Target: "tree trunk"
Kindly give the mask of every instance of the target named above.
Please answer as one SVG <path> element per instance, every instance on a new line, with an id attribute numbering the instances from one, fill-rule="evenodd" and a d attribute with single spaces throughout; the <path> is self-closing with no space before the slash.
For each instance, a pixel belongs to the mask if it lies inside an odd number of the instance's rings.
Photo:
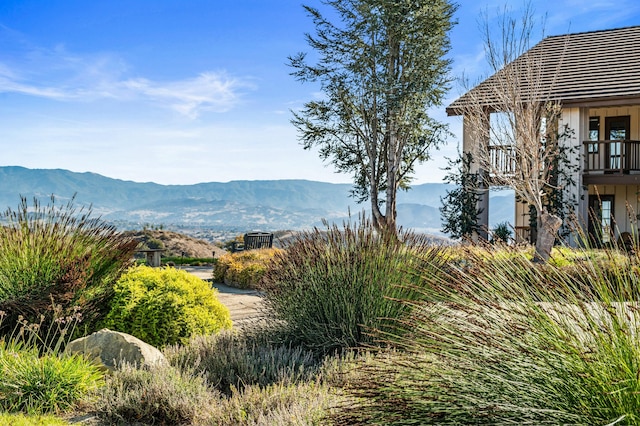
<path id="1" fill-rule="evenodd" d="M 382 214 L 380 210 L 378 195 L 377 190 L 372 190 L 370 193 L 372 220 L 374 228 L 380 231 L 385 227 L 385 223 L 386 219 Z"/>
<path id="2" fill-rule="evenodd" d="M 386 225 L 385 227 L 385 231 L 393 235 L 397 235 L 397 223 L 396 200 L 396 196 L 395 198 L 396 191 L 393 191 L 392 195 L 389 191 L 387 195 L 385 221 Z"/>
<path id="3" fill-rule="evenodd" d="M 558 216 L 551 214 L 544 210 L 542 213 L 538 215 L 538 226 L 536 244 L 536 249 L 534 257 L 534 262 L 539 263 L 544 263 L 548 261 L 559 230 L 562 224 L 562 220 Z"/>
<path id="4" fill-rule="evenodd" d="M 392 119 L 389 125 L 389 144 L 387 158 L 387 163 L 386 167 L 387 171 L 387 179 L 386 200 L 385 204 L 386 210 L 385 214 L 386 220 L 386 227 L 385 231 L 390 235 L 397 235 L 397 225 L 396 221 L 397 213 L 398 170 L 398 158 L 396 154 L 395 148 L 397 145 L 397 138 L 398 138 L 395 121 Z"/>
<path id="5" fill-rule="evenodd" d="M 397 213 L 396 209 L 399 172 L 399 166 L 401 162 L 402 148 L 399 132 L 400 113 L 397 102 L 398 94 L 396 84 L 390 84 L 385 95 L 386 101 L 386 130 L 387 134 L 386 161 L 386 177 L 387 181 L 386 190 L 385 214 L 386 222 L 386 226 L 384 232 L 389 236 L 394 238 L 397 237 L 397 223 L 396 219 Z M 395 82 L 401 78 L 400 57 L 400 42 L 396 34 L 396 28 L 387 28 L 388 44 L 389 52 L 387 60 L 387 76 Z"/>

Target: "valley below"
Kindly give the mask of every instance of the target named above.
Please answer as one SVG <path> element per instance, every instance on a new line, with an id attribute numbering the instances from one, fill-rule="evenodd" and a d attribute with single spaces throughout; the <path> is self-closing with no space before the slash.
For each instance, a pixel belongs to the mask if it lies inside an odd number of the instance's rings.
<path id="1" fill-rule="evenodd" d="M 341 224 L 346 221 L 357 220 L 359 214 L 369 208 L 367 203 L 358 204 L 350 196 L 351 185 L 299 180 L 281 180 L 214 182 L 189 185 L 165 185 L 118 180 L 92 173 L 79 173 L 57 169 L 30 169 L 12 166 L 0 167 L 0 207 L 16 209 L 22 196 L 30 201 L 35 198 L 42 203 L 49 203 L 53 194 L 56 204 L 65 204 L 73 199 L 74 205 L 92 209 L 92 214 L 112 223 L 120 230 L 151 228 L 172 230 L 210 242 L 220 242 L 251 231 L 301 230 L 324 226 L 324 222 Z M 398 193 L 398 224 L 406 229 L 442 237 L 440 212 L 441 200 L 453 186 L 441 183 L 426 183 Z M 492 192 L 490 207 L 490 226 L 505 222 L 513 222 L 514 198 L 512 192 Z"/>

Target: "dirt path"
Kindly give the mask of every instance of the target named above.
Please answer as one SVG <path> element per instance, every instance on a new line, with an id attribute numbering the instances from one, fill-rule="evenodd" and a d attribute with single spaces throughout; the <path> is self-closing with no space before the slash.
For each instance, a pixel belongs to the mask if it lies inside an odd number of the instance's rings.
<path id="1" fill-rule="evenodd" d="M 256 290 L 247 290 L 230 287 L 223 284 L 213 283 L 213 286 L 219 290 L 218 298 L 223 304 L 229 308 L 234 327 L 242 328 L 248 324 L 258 321 L 263 318 L 261 310 L 263 303 L 262 298 Z M 199 277 L 199 278 L 210 281 L 212 277 L 212 267 L 189 267 L 180 268 Z"/>

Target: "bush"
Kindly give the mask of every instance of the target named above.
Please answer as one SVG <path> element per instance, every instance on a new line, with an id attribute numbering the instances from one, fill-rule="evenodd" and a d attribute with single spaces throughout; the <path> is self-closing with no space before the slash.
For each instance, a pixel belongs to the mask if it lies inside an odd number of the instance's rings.
<path id="1" fill-rule="evenodd" d="M 216 290 L 211 288 L 209 284 L 187 272 L 171 268 L 153 268 L 145 266 L 138 266 L 131 269 L 120 278 L 114 288 L 115 294 L 111 304 L 111 308 L 103 323 L 104 327 L 131 334 L 152 345 L 159 346 L 187 342 L 190 337 L 199 334 L 210 334 L 232 327 L 229 310 L 216 299 Z"/>
<path id="2" fill-rule="evenodd" d="M 425 275 L 425 299 L 446 299 L 447 303 L 425 303 L 398 327 L 411 332 L 391 341 L 403 350 L 394 354 L 380 353 L 376 362 L 361 366 L 350 382 L 352 394 L 361 402 L 348 412 L 342 412 L 341 421 L 350 424 L 416 424 L 428 419 L 440 424 L 640 424 L 640 400 L 637 396 L 640 389 L 640 338 L 637 327 L 640 322 L 637 288 L 640 275 L 629 259 L 626 267 L 614 268 L 590 260 L 590 253 L 583 252 L 581 269 L 582 281 L 590 283 L 588 287 L 576 282 L 575 271 L 570 268 L 533 264 L 527 255 L 498 256 L 487 262 L 487 255 L 470 250 L 464 253 L 468 262 L 440 277 Z"/>
<path id="3" fill-rule="evenodd" d="M 213 404 L 217 403 L 219 396 L 210 391 L 203 379 L 167 366 L 142 370 L 129 366 L 124 366 L 107 379 L 106 385 L 100 393 L 95 408 L 100 418 L 110 424 L 131 424 L 135 422 L 141 422 L 145 424 L 163 424 L 172 425 L 201 424 L 211 417 Z"/>
<path id="4" fill-rule="evenodd" d="M 221 392 L 230 396 L 233 389 L 240 389 L 252 385 L 265 386 L 277 383 L 288 385 L 309 379 L 318 373 L 319 361 L 315 359 L 312 353 L 301 348 L 288 345 L 275 345 L 269 342 L 266 335 L 250 334 L 239 334 L 227 332 L 212 336 L 197 336 L 184 346 L 166 347 L 164 352 L 171 365 L 194 370 L 200 373 Z"/>
<path id="5" fill-rule="evenodd" d="M 102 381 L 102 374 L 96 366 L 80 356 L 72 355 L 57 355 L 50 352 L 40 357 L 38 348 L 25 346 L 13 341 L 8 342 L 0 341 L 0 407 L 5 411 L 20 411 L 31 414 L 56 413 L 70 408 L 76 403 L 98 387 Z"/>
<path id="6" fill-rule="evenodd" d="M 145 244 L 148 249 L 156 250 L 157 249 L 164 249 L 164 244 L 161 240 L 154 238 L 150 238 L 146 240 Z"/>
<path id="7" fill-rule="evenodd" d="M 227 399 L 209 388 L 201 376 L 166 366 L 145 370 L 138 370 L 128 367 L 123 368 L 107 379 L 107 384 L 100 393 L 95 409 L 99 417 L 108 424 L 163 424 L 172 425 L 203 424 L 237 426 L 245 425 L 280 426 L 288 425 L 295 426 L 327 424 L 324 420 L 335 400 L 328 387 L 316 382 L 286 385 L 274 384 L 263 387 L 256 385 L 248 385 L 241 391 L 234 388 Z"/>
<path id="8" fill-rule="evenodd" d="M 498 243 L 505 243 L 509 242 L 509 241 L 512 236 L 512 232 L 510 226 L 508 222 L 502 222 L 497 225 L 492 231 L 491 235 L 492 237 L 492 241 Z"/>
<path id="9" fill-rule="evenodd" d="M 334 225 L 323 232 L 317 230 L 301 233 L 285 252 L 278 253 L 264 277 L 261 286 L 266 296 L 266 305 L 273 319 L 283 323 L 289 341 L 323 353 L 375 343 L 376 337 L 372 334 L 376 330 L 387 331 L 392 320 L 406 317 L 412 309 L 411 304 L 398 303 L 393 300 L 399 298 L 411 300 L 421 295 L 414 286 L 420 284 L 419 276 L 411 272 L 420 265 L 425 264 L 425 274 L 437 273 L 439 265 L 446 261 L 439 248 L 430 246 L 426 238 L 406 232 L 401 233 L 399 240 L 380 236 L 368 222 L 364 221 L 358 225 L 346 225 L 341 229 Z"/>
<path id="10" fill-rule="evenodd" d="M 255 288 L 266 271 L 269 263 L 281 250 L 274 248 L 270 249 L 258 249 L 226 254 L 220 257 L 217 262 L 214 269 L 214 281 L 238 288 Z"/>
<path id="11" fill-rule="evenodd" d="M 8 317 L 4 321 L 4 332 L 12 329 L 20 315 L 32 322 L 40 322 L 41 314 L 50 320 L 52 316 L 52 306 L 61 306 L 64 311 L 77 310 L 83 317 L 89 329 L 104 315 L 107 302 L 112 295 L 112 285 L 129 265 L 137 245 L 135 241 L 124 237 L 111 226 L 100 220 L 90 218 L 91 210 L 76 209 L 71 202 L 59 209 L 52 196 L 50 205 L 42 206 L 36 199 L 30 207 L 24 197 L 17 211 L 9 209 L 0 215 L 0 223 L 7 223 L 0 227 L 0 310 L 7 312 Z"/>

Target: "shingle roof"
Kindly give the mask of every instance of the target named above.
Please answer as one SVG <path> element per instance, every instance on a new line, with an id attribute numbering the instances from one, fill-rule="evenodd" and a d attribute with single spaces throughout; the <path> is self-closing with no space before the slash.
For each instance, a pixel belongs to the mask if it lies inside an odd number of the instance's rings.
<path id="1" fill-rule="evenodd" d="M 546 94 L 550 100 L 557 100 L 565 104 L 598 100 L 617 99 L 640 97 L 640 26 L 547 37 L 513 62 L 509 66 L 533 58 L 542 61 L 541 82 L 550 89 Z M 448 115 L 460 115 L 466 102 L 471 98 L 470 92 L 491 94 L 492 81 L 494 84 L 498 72 L 459 98 L 446 108 Z M 483 95 L 487 105 L 491 105 L 490 96 Z"/>

